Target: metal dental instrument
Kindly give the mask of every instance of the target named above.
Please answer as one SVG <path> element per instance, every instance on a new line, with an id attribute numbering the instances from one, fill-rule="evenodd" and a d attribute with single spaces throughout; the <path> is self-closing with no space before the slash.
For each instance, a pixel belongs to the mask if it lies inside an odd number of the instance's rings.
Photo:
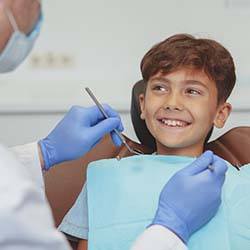
<path id="1" fill-rule="evenodd" d="M 134 154 L 139 155 L 143 154 L 143 153 L 130 147 L 126 141 L 125 137 L 116 129 L 114 129 L 114 131 L 120 139 L 124 145 L 125 145 L 129 152 Z M 87 93 L 88 93 L 91 98 L 95 103 L 99 109 L 100 111 L 106 119 L 109 118 L 109 117 L 105 111 L 103 107 L 100 103 L 96 98 L 92 92 L 87 86 L 85 89 Z"/>

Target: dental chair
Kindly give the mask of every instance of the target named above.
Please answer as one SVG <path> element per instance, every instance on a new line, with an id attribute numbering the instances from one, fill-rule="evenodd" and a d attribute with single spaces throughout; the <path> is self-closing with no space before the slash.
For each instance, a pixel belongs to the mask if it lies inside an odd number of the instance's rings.
<path id="1" fill-rule="evenodd" d="M 47 198 L 51 207 L 56 226 L 58 226 L 66 213 L 71 208 L 80 192 L 85 181 L 86 168 L 88 163 L 101 159 L 105 159 L 117 157 L 122 158 L 132 155 L 131 154 L 124 145 L 119 148 L 115 148 L 109 135 L 108 135 L 94 148 L 82 158 L 78 160 L 64 163 L 59 166 L 56 166 L 49 171 L 45 173 L 44 179 Z M 216 154 L 227 160 L 229 162 L 239 170 L 241 166 L 250 162 L 250 127 L 235 127 L 215 140 L 206 144 L 205 148 L 211 150 Z M 131 106 L 131 116 L 135 132 L 140 142 L 139 144 L 126 137 L 128 143 L 131 147 L 141 151 L 145 154 L 150 154 L 154 152 L 156 148 L 155 141 L 154 139 L 148 130 L 144 121 L 140 119 L 140 109 L 138 97 L 145 87 L 145 83 L 141 80 L 135 84 L 132 91 Z M 74 250 L 78 244 L 77 243 L 70 242 Z"/>

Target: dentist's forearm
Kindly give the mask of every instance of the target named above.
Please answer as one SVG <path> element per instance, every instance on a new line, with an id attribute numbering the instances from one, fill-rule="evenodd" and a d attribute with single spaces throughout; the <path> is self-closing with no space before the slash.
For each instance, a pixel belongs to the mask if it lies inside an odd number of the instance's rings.
<path id="1" fill-rule="evenodd" d="M 166 228 L 162 226 L 158 225 L 153 225 L 145 230 L 138 238 L 132 247 L 131 250 L 153 250 L 151 249 L 158 250 L 187 250 L 187 246 L 183 243 L 179 237 Z"/>

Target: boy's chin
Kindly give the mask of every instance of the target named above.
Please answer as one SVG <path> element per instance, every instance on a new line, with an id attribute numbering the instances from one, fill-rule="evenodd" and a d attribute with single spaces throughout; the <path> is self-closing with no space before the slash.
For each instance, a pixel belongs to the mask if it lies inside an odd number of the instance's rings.
<path id="1" fill-rule="evenodd" d="M 157 147 L 158 145 L 167 149 L 180 149 L 191 146 L 192 145 L 188 145 L 190 144 L 184 141 L 177 141 L 163 140 L 159 140 L 157 143 Z"/>
<path id="2" fill-rule="evenodd" d="M 185 147 L 181 145 L 177 144 L 179 145 L 173 144 L 161 144 L 161 148 L 167 150 L 180 150 L 185 149 Z M 157 148 L 158 150 L 158 147 Z"/>

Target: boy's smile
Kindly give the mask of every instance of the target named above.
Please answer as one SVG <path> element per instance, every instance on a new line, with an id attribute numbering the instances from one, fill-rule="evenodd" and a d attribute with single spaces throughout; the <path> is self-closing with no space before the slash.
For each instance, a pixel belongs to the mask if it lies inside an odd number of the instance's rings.
<path id="1" fill-rule="evenodd" d="M 145 94 L 140 96 L 140 102 L 142 113 L 140 118 L 144 119 L 149 130 L 156 140 L 158 154 L 171 154 L 191 156 L 197 156 L 202 153 L 205 140 L 207 135 L 213 126 L 222 127 L 231 110 L 231 105 L 227 103 L 217 104 L 217 90 L 215 82 L 208 77 L 204 71 L 187 68 L 182 68 L 182 69 L 166 74 L 159 72 L 150 78 L 148 82 Z"/>

